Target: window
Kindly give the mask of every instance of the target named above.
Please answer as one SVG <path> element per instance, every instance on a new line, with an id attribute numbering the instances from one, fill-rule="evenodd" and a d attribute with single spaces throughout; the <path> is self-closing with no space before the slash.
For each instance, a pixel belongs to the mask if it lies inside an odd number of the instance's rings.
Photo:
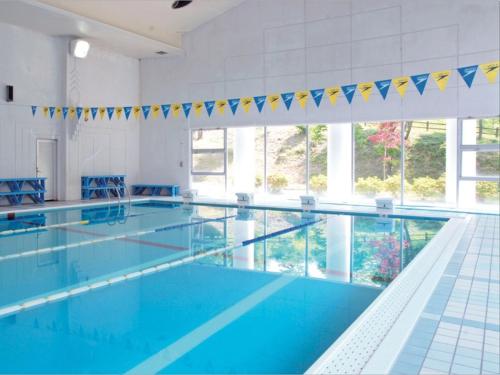
<path id="1" fill-rule="evenodd" d="M 327 125 L 319 124 L 321 125 L 313 125 L 308 127 L 309 133 L 309 190 L 313 193 L 321 196 L 326 194 L 328 187 L 327 167 L 328 161 L 328 130 Z"/>

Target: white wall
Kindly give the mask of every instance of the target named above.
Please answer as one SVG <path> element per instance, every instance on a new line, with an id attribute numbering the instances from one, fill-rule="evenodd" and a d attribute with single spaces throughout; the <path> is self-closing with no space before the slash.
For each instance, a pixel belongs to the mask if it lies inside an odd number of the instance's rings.
<path id="1" fill-rule="evenodd" d="M 36 160 L 36 138 L 58 139 L 58 199 L 80 199 L 80 176 L 86 174 L 128 174 L 128 183 L 138 182 L 139 169 L 139 121 L 132 119 L 107 121 L 86 121 L 67 120 L 45 119 L 39 111 L 36 117 L 32 118 L 30 108 L 24 105 L 80 105 L 84 106 L 107 105 L 134 105 L 139 103 L 139 61 L 93 46 L 86 60 L 77 60 L 68 55 L 68 39 L 47 36 L 0 22 L 0 88 L 4 90 L 4 85 L 11 84 L 15 86 L 15 103 L 6 103 L 4 94 L 0 95 L 0 178 L 35 176 Z"/>
<path id="2" fill-rule="evenodd" d="M 185 57 L 141 60 L 141 94 L 143 103 L 166 103 L 260 95 L 362 82 L 452 68 L 497 60 L 499 55 L 499 2 L 494 0 L 274 0 L 249 0 L 186 35 L 183 40 Z M 335 108 L 325 99 L 318 110 L 310 99 L 305 112 L 295 102 L 289 112 L 282 106 L 272 113 L 267 106 L 260 115 L 254 106 L 248 114 L 239 109 L 238 114 L 208 117 L 204 111 L 202 117 L 185 120 L 183 114 L 177 119 L 146 121 L 141 125 L 141 176 L 144 182 L 171 182 L 186 187 L 189 181 L 189 127 L 206 127 L 326 122 L 346 122 L 371 120 L 444 118 L 448 117 L 495 116 L 499 114 L 499 86 L 487 83 L 482 73 L 478 71 L 474 86 L 469 90 L 454 71 L 445 93 L 440 92 L 430 77 L 424 96 L 420 96 L 411 83 L 403 100 L 392 88 L 384 102 L 375 87 L 369 102 L 365 103 L 357 92 L 351 107 L 341 95 Z"/>

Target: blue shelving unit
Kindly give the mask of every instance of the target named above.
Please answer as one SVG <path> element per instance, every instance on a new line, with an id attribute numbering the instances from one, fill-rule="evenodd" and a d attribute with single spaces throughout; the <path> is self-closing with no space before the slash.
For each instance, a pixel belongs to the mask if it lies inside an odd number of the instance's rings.
<path id="1" fill-rule="evenodd" d="M 179 185 L 173 185 L 151 184 L 139 184 L 135 185 L 132 185 L 132 195 L 140 195 L 159 196 L 163 195 L 170 196 L 175 196 L 179 195 Z"/>
<path id="2" fill-rule="evenodd" d="M 29 198 L 34 204 L 44 204 L 45 200 L 45 184 L 46 178 L 42 177 L 33 177 L 31 178 L 14 178 L 0 179 L 0 199 L 7 199 L 10 205 L 14 206 L 21 205 L 23 202 L 24 198 Z"/>
<path id="3" fill-rule="evenodd" d="M 81 176 L 82 192 L 81 190 L 82 200 L 87 200 L 95 198 L 107 198 L 111 195 L 115 197 L 125 197 L 125 179 L 126 175 L 98 175 L 94 176 Z"/>

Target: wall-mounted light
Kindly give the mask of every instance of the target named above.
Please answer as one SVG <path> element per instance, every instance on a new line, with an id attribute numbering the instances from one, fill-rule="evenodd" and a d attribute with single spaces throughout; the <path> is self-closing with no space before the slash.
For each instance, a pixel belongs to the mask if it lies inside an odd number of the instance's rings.
<path id="1" fill-rule="evenodd" d="M 70 46 L 70 52 L 72 56 L 79 58 L 86 58 L 87 55 L 90 47 L 90 43 L 82 39 L 75 39 L 71 41 Z"/>

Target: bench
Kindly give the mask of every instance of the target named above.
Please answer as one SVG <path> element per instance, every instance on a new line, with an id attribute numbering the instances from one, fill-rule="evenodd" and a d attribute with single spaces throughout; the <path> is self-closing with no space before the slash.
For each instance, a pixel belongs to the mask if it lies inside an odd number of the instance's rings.
<path id="1" fill-rule="evenodd" d="M 89 200 L 95 198 L 109 198 L 110 194 L 116 197 L 125 197 L 125 175 L 96 175 L 94 176 L 81 176 L 81 182 L 82 186 L 81 191 L 82 200 Z"/>
<path id="2" fill-rule="evenodd" d="M 14 206 L 21 205 L 25 197 L 30 199 L 34 204 L 43 204 L 45 201 L 44 197 L 46 192 L 45 187 L 45 182 L 46 178 L 40 177 L 31 177 L 29 178 L 8 178 L 0 179 L 0 199 L 7 199 L 10 205 Z M 28 187 L 28 189 L 24 188 Z"/>
<path id="3" fill-rule="evenodd" d="M 168 196 L 178 196 L 180 190 L 178 185 L 151 184 L 137 184 L 132 186 L 132 194 L 135 195 L 161 196 L 163 195 Z"/>

